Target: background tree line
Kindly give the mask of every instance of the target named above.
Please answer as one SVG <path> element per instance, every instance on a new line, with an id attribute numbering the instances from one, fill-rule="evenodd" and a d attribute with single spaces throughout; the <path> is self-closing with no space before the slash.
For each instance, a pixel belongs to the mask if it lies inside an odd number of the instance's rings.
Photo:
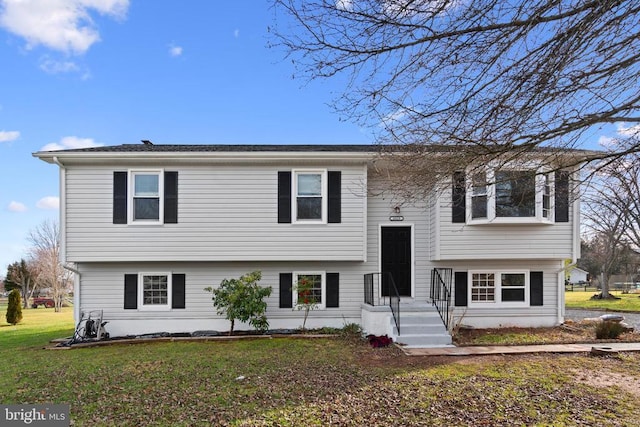
<path id="1" fill-rule="evenodd" d="M 30 245 L 27 257 L 8 265 L 4 283 L 5 292 L 17 289 L 21 292 L 23 308 L 30 308 L 30 299 L 40 293 L 44 293 L 53 299 L 55 304 L 55 311 L 59 313 L 65 298 L 71 290 L 73 281 L 73 273 L 63 267 L 59 260 L 60 243 L 59 226 L 57 222 L 52 220 L 46 220 L 30 232 L 27 239 Z"/>

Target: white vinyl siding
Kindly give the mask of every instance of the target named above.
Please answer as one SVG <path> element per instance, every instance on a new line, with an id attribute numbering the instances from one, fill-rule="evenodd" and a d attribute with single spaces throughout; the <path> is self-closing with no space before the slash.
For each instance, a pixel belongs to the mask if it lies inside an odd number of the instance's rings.
<path id="1" fill-rule="evenodd" d="M 363 202 L 366 198 L 365 178 L 363 165 L 325 165 L 329 169 L 342 171 L 342 187 L 341 222 L 336 224 L 301 223 L 293 224 L 277 224 L 277 172 L 291 166 L 276 165 L 270 166 L 250 164 L 246 165 L 202 165 L 175 167 L 171 165 L 165 167 L 178 172 L 178 223 L 151 227 L 134 227 L 112 223 L 113 170 L 118 170 L 118 166 L 69 166 L 66 170 L 66 259 L 71 262 L 88 261 L 169 261 L 318 260 L 364 260 L 366 239 L 363 225 L 366 215 Z"/>
<path id="2" fill-rule="evenodd" d="M 572 221 L 564 223 L 531 223 L 527 224 L 511 223 L 490 223 L 479 225 L 472 225 L 452 222 L 451 191 L 446 191 L 438 198 L 438 213 L 431 218 L 438 218 L 437 229 L 438 239 L 431 242 L 436 260 L 513 259 L 569 259 L 573 258 L 574 225 Z M 574 207 L 570 205 L 569 219 L 573 218 L 572 211 Z"/>
<path id="3" fill-rule="evenodd" d="M 279 308 L 279 274 L 294 269 L 300 272 L 336 272 L 340 274 L 340 307 L 310 311 L 306 326 L 312 328 L 323 326 L 343 327 L 346 322 L 359 322 L 361 312 L 363 277 L 366 271 L 364 263 L 358 262 L 219 262 L 195 262 L 181 263 L 173 262 L 151 263 L 126 262 L 122 263 L 81 263 L 78 267 L 81 274 L 81 288 L 79 292 L 80 310 L 104 310 L 104 318 L 109 321 L 107 331 L 113 334 L 117 329 L 130 328 L 126 333 L 175 332 L 189 332 L 197 330 L 208 330 L 229 331 L 229 321 L 222 315 L 218 315 L 211 302 L 211 295 L 203 290 L 207 286 L 217 287 L 223 279 L 236 278 L 250 271 L 259 270 L 263 273 L 259 285 L 272 287 L 272 294 L 267 299 L 267 316 L 271 328 L 297 328 L 301 326 L 304 312 L 290 308 L 284 309 Z M 124 309 L 124 274 L 137 274 L 142 271 L 146 272 L 169 271 L 185 275 L 185 309 L 173 309 L 164 311 L 130 310 Z M 236 330 L 253 329 L 248 325 L 236 324 Z M 143 284 L 138 280 L 138 290 Z"/>

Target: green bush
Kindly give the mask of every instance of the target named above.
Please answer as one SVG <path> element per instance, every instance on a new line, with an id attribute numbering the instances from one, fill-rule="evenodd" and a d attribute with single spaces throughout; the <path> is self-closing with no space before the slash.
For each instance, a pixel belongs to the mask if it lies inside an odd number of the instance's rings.
<path id="1" fill-rule="evenodd" d="M 622 326 L 619 322 L 609 321 L 602 321 L 596 325 L 595 331 L 597 339 L 617 339 L 625 330 L 624 326 Z"/>
<path id="2" fill-rule="evenodd" d="M 259 331 L 266 331 L 269 326 L 265 313 L 268 304 L 263 300 L 270 295 L 272 290 L 271 287 L 261 287 L 257 283 L 261 278 L 261 271 L 255 271 L 250 273 L 243 275 L 238 279 L 223 279 L 218 288 L 207 287 L 203 290 L 213 293 L 212 299 L 214 307 L 216 307 L 219 315 L 225 315 L 225 318 L 231 322 L 229 335 L 232 335 L 236 319 L 243 322 L 247 322 Z"/>
<path id="3" fill-rule="evenodd" d="M 8 303 L 6 315 L 6 319 L 7 323 L 14 325 L 20 322 L 23 316 L 22 313 L 21 299 L 21 295 L 18 289 L 13 289 L 9 294 L 8 299 Z"/>

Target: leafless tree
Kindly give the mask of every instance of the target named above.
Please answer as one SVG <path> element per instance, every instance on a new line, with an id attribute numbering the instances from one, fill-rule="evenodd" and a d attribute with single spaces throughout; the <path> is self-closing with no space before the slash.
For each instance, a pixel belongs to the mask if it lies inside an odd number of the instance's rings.
<path id="1" fill-rule="evenodd" d="M 308 79 L 328 78 L 344 82 L 345 86 L 335 100 L 334 108 L 345 118 L 374 129 L 382 148 L 387 143 L 407 148 L 405 154 L 387 156 L 399 160 L 404 167 L 405 183 L 429 184 L 472 161 L 487 161 L 494 158 L 517 158 L 523 153 L 542 148 L 550 163 L 557 164 L 557 153 L 567 149 L 581 148 L 585 137 L 593 137 L 601 126 L 614 123 L 640 123 L 640 12 L 640 3 L 635 0 L 347 0 L 274 0 L 275 20 L 273 46 L 283 48 L 295 65 L 296 73 Z M 611 157 L 640 149 L 640 140 L 635 136 L 624 152 L 604 152 L 600 157 Z M 433 156 L 428 146 L 455 147 L 455 156 Z"/>
<path id="2" fill-rule="evenodd" d="M 60 244 L 59 227 L 58 222 L 51 220 L 46 220 L 29 233 L 28 240 L 31 243 L 30 254 L 37 279 L 41 287 L 47 287 L 51 289 L 52 294 L 55 304 L 55 311 L 60 312 L 64 298 L 67 294 L 72 278 L 72 274 L 68 270 L 64 269 L 59 259 Z"/>
<path id="3" fill-rule="evenodd" d="M 603 284 L 603 297 L 608 296 L 608 282 L 610 275 L 614 273 L 634 249 L 640 248 L 640 171 L 637 166 L 640 162 L 640 154 L 636 152 L 610 160 L 600 166 L 596 174 L 592 176 L 590 185 L 584 199 L 584 207 L 583 214 L 587 231 L 591 236 L 589 243 L 602 264 Z M 625 147 L 625 142 L 617 144 L 622 151 Z"/>

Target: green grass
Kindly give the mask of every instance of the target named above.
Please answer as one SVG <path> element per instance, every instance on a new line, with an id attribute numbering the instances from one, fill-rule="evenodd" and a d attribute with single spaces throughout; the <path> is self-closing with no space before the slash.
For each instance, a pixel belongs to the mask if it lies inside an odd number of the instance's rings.
<path id="1" fill-rule="evenodd" d="M 372 349 L 364 343 L 333 338 L 319 339 L 263 339 L 234 341 L 164 342 L 59 350 L 42 350 L 50 338 L 70 335 L 72 328 L 70 308 L 60 314 L 42 308 L 24 311 L 24 322 L 13 327 L 0 323 L 0 387 L 3 403 L 69 403 L 74 426 L 131 425 L 186 426 L 209 425 L 260 426 L 363 425 L 380 426 L 395 425 L 619 425 L 620 420 L 637 420 L 636 395 L 620 387 L 597 387 L 583 379 L 590 374 L 622 373 L 635 381 L 640 377 L 640 355 L 630 354 L 614 359 L 550 355 L 543 356 L 478 358 L 469 360 L 406 357 L 394 348 Z"/>
<path id="2" fill-rule="evenodd" d="M 614 291 L 610 293 L 620 299 L 611 300 L 590 300 L 592 296 L 597 294 L 597 292 L 573 292 L 569 291 L 565 293 L 565 304 L 566 308 L 586 309 L 590 310 L 593 309 L 626 312 L 640 312 L 640 294 L 634 293 L 624 294 L 619 291 Z"/>

